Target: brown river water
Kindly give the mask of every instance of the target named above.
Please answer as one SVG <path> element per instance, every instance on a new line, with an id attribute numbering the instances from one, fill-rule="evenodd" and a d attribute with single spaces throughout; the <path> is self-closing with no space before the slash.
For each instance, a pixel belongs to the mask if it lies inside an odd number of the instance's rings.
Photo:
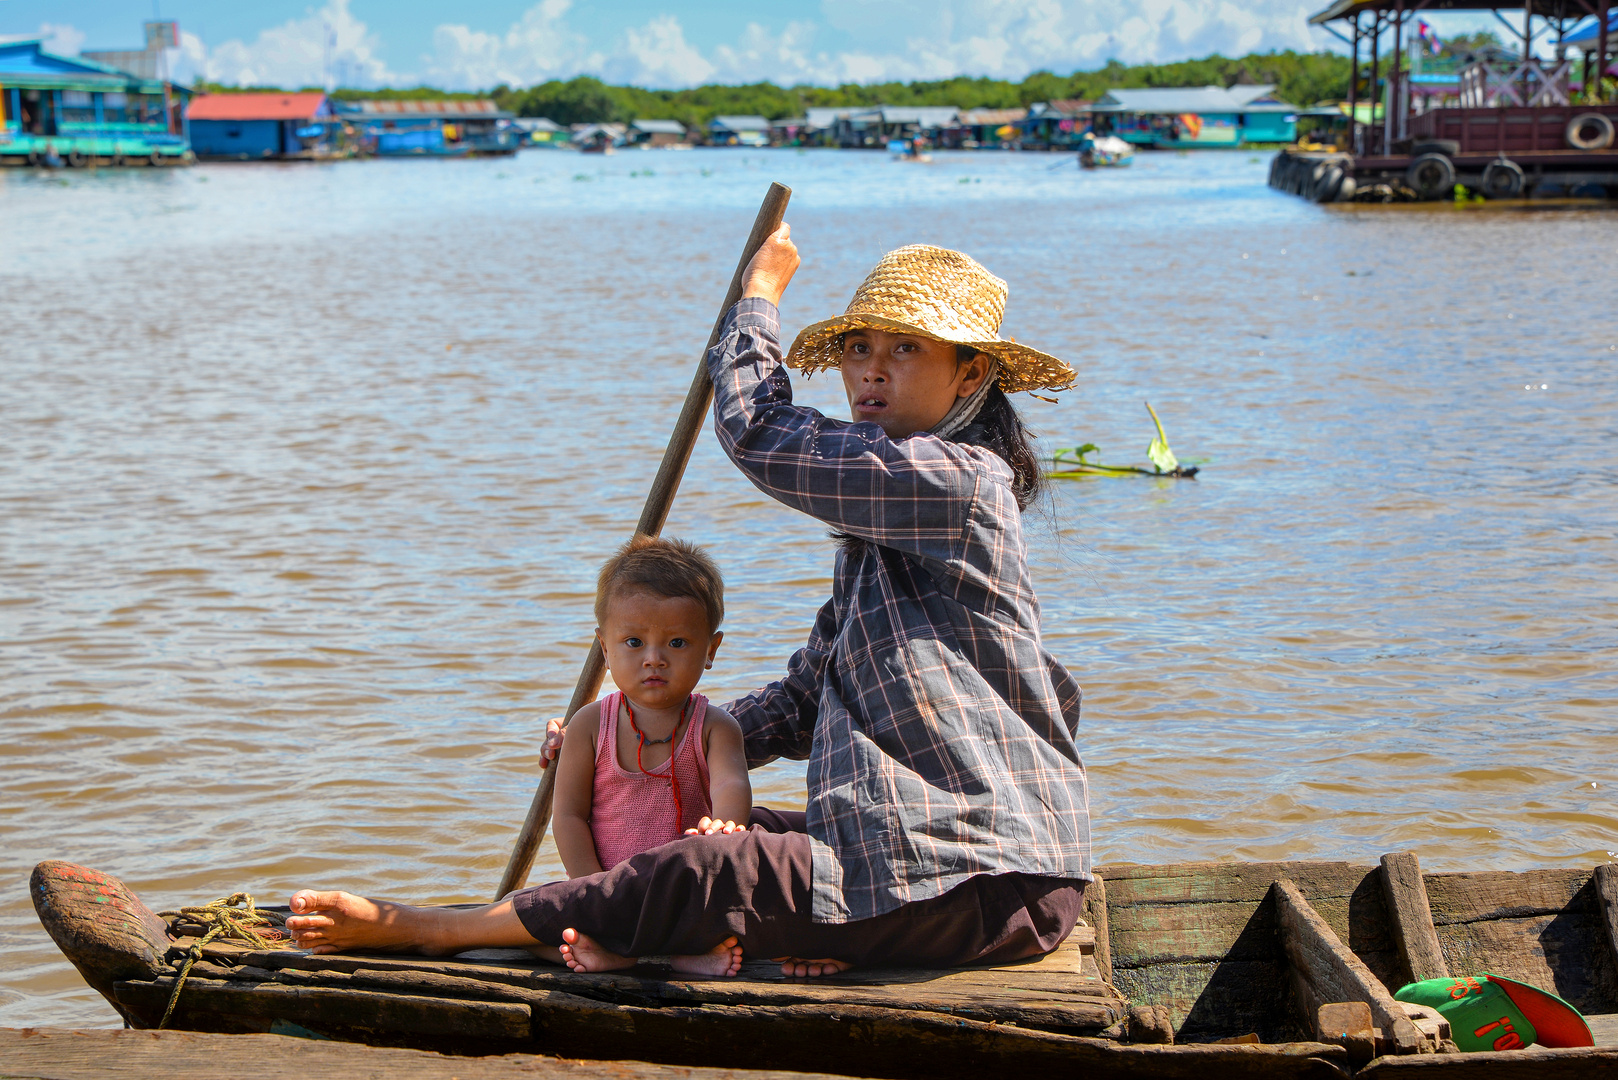
<path id="1" fill-rule="evenodd" d="M 0 174 L 0 1026 L 118 1023 L 39 929 L 25 887 L 35 861 L 66 857 L 120 876 L 156 908 L 247 890 L 266 903 L 319 883 L 432 902 L 483 900 L 494 890 L 532 790 L 542 721 L 562 709 L 589 641 L 594 568 L 629 532 L 767 181 L 787 182 L 804 265 L 783 306 L 787 331 L 836 311 L 882 251 L 918 240 L 966 249 L 1012 283 L 1006 332 L 1073 361 L 1081 381 L 1058 405 L 1023 401 L 1047 449 L 1093 441 L 1111 463 L 1144 463 L 1153 402 L 1180 457 L 1204 463 L 1199 480 L 1097 479 L 1063 483 L 1029 527 L 1048 645 L 1081 679 L 1098 862 L 1342 858 L 1413 848 L 1430 869 L 1590 865 L 1618 851 L 1618 325 L 1612 318 L 1618 213 L 1598 208 L 1321 208 L 1265 188 L 1267 158 L 1236 153 L 1144 156 L 1132 169 L 1087 174 L 1044 155 L 945 155 L 926 166 L 848 152 L 700 151 L 478 160 Z M 727 639 L 704 690 L 720 702 L 778 675 L 828 590 L 831 549 L 822 526 L 762 499 L 723 458 L 708 431 L 697 449 L 667 532 L 709 545 L 729 578 Z M 784 762 L 754 774 L 759 800 L 784 807 L 802 799 L 802 767 Z M 798 382 L 803 400 L 845 416 L 835 382 Z M 548 843 L 534 879 L 561 871 Z"/>

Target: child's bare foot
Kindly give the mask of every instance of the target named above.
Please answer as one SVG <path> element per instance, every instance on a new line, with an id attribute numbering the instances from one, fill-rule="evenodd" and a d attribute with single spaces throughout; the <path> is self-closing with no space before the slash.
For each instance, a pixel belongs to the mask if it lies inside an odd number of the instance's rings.
<path id="1" fill-rule="evenodd" d="M 618 970 L 633 966 L 637 961 L 633 958 L 623 957 L 604 948 L 588 936 L 572 928 L 563 930 L 564 942 L 559 950 L 564 961 L 573 971 L 582 973 Z"/>
<path id="2" fill-rule="evenodd" d="M 527 951 L 539 959 L 553 964 L 562 965 L 566 963 L 565 958 L 558 947 L 541 944 L 525 947 Z"/>
<path id="3" fill-rule="evenodd" d="M 743 959 L 743 951 L 736 937 L 732 936 L 705 954 L 674 956 L 670 958 L 670 965 L 678 972 L 699 975 L 732 977 L 738 974 Z"/>
<path id="4" fill-rule="evenodd" d="M 853 966 L 849 963 L 833 959 L 821 959 L 807 960 L 794 957 L 775 958 L 775 961 L 781 963 L 783 976 L 791 978 L 817 977 L 833 975 L 845 972 Z"/>
<path id="5" fill-rule="evenodd" d="M 437 912 L 384 901 L 375 901 L 345 892 L 324 892 L 301 890 L 291 897 L 290 905 L 293 915 L 285 923 L 298 947 L 317 953 L 330 953 L 353 949 L 441 954 L 450 950 L 439 941 Z"/>

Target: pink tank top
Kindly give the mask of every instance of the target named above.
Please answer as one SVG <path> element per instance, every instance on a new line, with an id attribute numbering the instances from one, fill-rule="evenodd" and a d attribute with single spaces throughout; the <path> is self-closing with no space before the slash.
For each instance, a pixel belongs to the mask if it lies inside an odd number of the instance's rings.
<path id="1" fill-rule="evenodd" d="M 686 828 L 694 828 L 702 817 L 712 813 L 708 768 L 703 747 L 703 730 L 708 702 L 704 696 L 692 693 L 686 726 L 667 763 L 643 773 L 621 767 L 616 753 L 618 724 L 627 724 L 621 691 L 610 694 L 601 704 L 591 808 L 590 827 L 601 866 L 606 870 L 634 855 L 680 838 Z M 670 774 L 678 783 L 682 819 L 676 823 L 674 789 Z"/>

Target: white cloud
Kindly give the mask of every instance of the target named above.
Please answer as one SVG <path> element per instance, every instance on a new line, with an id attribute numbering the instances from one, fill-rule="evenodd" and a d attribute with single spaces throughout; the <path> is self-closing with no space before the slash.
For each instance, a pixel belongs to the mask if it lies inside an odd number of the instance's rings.
<path id="1" fill-rule="evenodd" d="M 380 86 L 420 81 L 452 89 L 485 89 L 500 83 L 519 86 L 586 73 L 642 86 L 675 88 L 706 82 L 835 83 L 944 78 L 962 74 L 1018 79 L 1039 68 L 1062 73 L 1097 67 L 1113 58 L 1129 63 L 1179 60 L 1219 52 L 1228 56 L 1275 49 L 1312 49 L 1334 45 L 1336 40 L 1307 25 L 1307 16 L 1324 0 L 819 0 L 818 20 L 793 20 L 779 30 L 749 23 L 734 40 L 703 47 L 688 40 L 679 17 L 669 13 L 618 31 L 612 40 L 592 41 L 569 25 L 572 0 L 538 0 L 504 31 L 480 29 L 466 23 L 440 23 L 417 73 L 396 72 L 383 59 L 380 39 L 349 12 L 349 0 L 326 0 L 325 6 L 262 32 L 250 43 L 235 38 L 208 50 L 191 34 L 184 34 L 175 69 L 229 84 Z M 83 37 L 70 27 L 41 27 L 75 50 Z"/>
<path id="2" fill-rule="evenodd" d="M 399 79 L 379 56 L 380 40 L 348 11 L 349 0 L 329 0 L 320 10 L 308 9 L 304 16 L 260 32 L 251 44 L 233 38 L 206 52 L 200 71 L 209 80 L 232 85 L 277 85 L 290 87 L 327 85 L 374 86 L 391 84 Z"/>
<path id="3" fill-rule="evenodd" d="M 487 88 L 501 83 L 518 86 L 590 71 L 599 72 L 605 60 L 602 54 L 591 49 L 587 40 L 567 26 L 565 17 L 572 0 L 543 0 L 526 11 L 504 34 L 476 31 L 464 24 L 442 24 L 433 31 L 433 55 L 424 58 L 426 65 L 424 78 L 429 83 L 455 89 Z"/>
<path id="4" fill-rule="evenodd" d="M 60 24 L 41 22 L 36 33 L 19 35 L 12 34 L 0 35 L 0 42 L 41 39 L 44 51 L 60 56 L 75 57 L 86 41 L 86 35 L 70 24 Z"/>
<path id="5" fill-rule="evenodd" d="M 663 15 L 652 20 L 642 28 L 625 30 L 622 43 L 603 69 L 609 81 L 659 87 L 693 86 L 709 80 L 717 69 L 687 42 L 680 21 L 672 15 Z"/>

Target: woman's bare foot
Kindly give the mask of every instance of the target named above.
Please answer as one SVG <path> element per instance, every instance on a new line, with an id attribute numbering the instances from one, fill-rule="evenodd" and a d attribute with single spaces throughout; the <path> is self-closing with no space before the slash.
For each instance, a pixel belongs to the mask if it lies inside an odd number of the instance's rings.
<path id="1" fill-rule="evenodd" d="M 298 947 L 317 953 L 331 953 L 353 949 L 420 953 L 435 955 L 453 951 L 440 941 L 438 913 L 434 910 L 363 898 L 350 893 L 301 890 L 291 897 L 290 905 L 293 915 L 285 923 Z"/>
<path id="2" fill-rule="evenodd" d="M 793 957 L 775 958 L 775 962 L 781 963 L 783 976 L 790 978 L 816 977 L 833 975 L 845 972 L 853 966 L 849 963 L 833 959 L 819 959 L 809 960 Z"/>
<path id="3" fill-rule="evenodd" d="M 588 936 L 572 928 L 563 930 L 564 943 L 560 947 L 561 956 L 571 970 L 579 973 L 613 971 L 633 966 L 636 962 L 635 958 L 623 957 L 604 948 Z"/>
<path id="4" fill-rule="evenodd" d="M 705 954 L 672 956 L 669 964 L 678 972 L 699 975 L 732 977 L 738 974 L 743 958 L 743 951 L 736 937 L 732 936 Z"/>

